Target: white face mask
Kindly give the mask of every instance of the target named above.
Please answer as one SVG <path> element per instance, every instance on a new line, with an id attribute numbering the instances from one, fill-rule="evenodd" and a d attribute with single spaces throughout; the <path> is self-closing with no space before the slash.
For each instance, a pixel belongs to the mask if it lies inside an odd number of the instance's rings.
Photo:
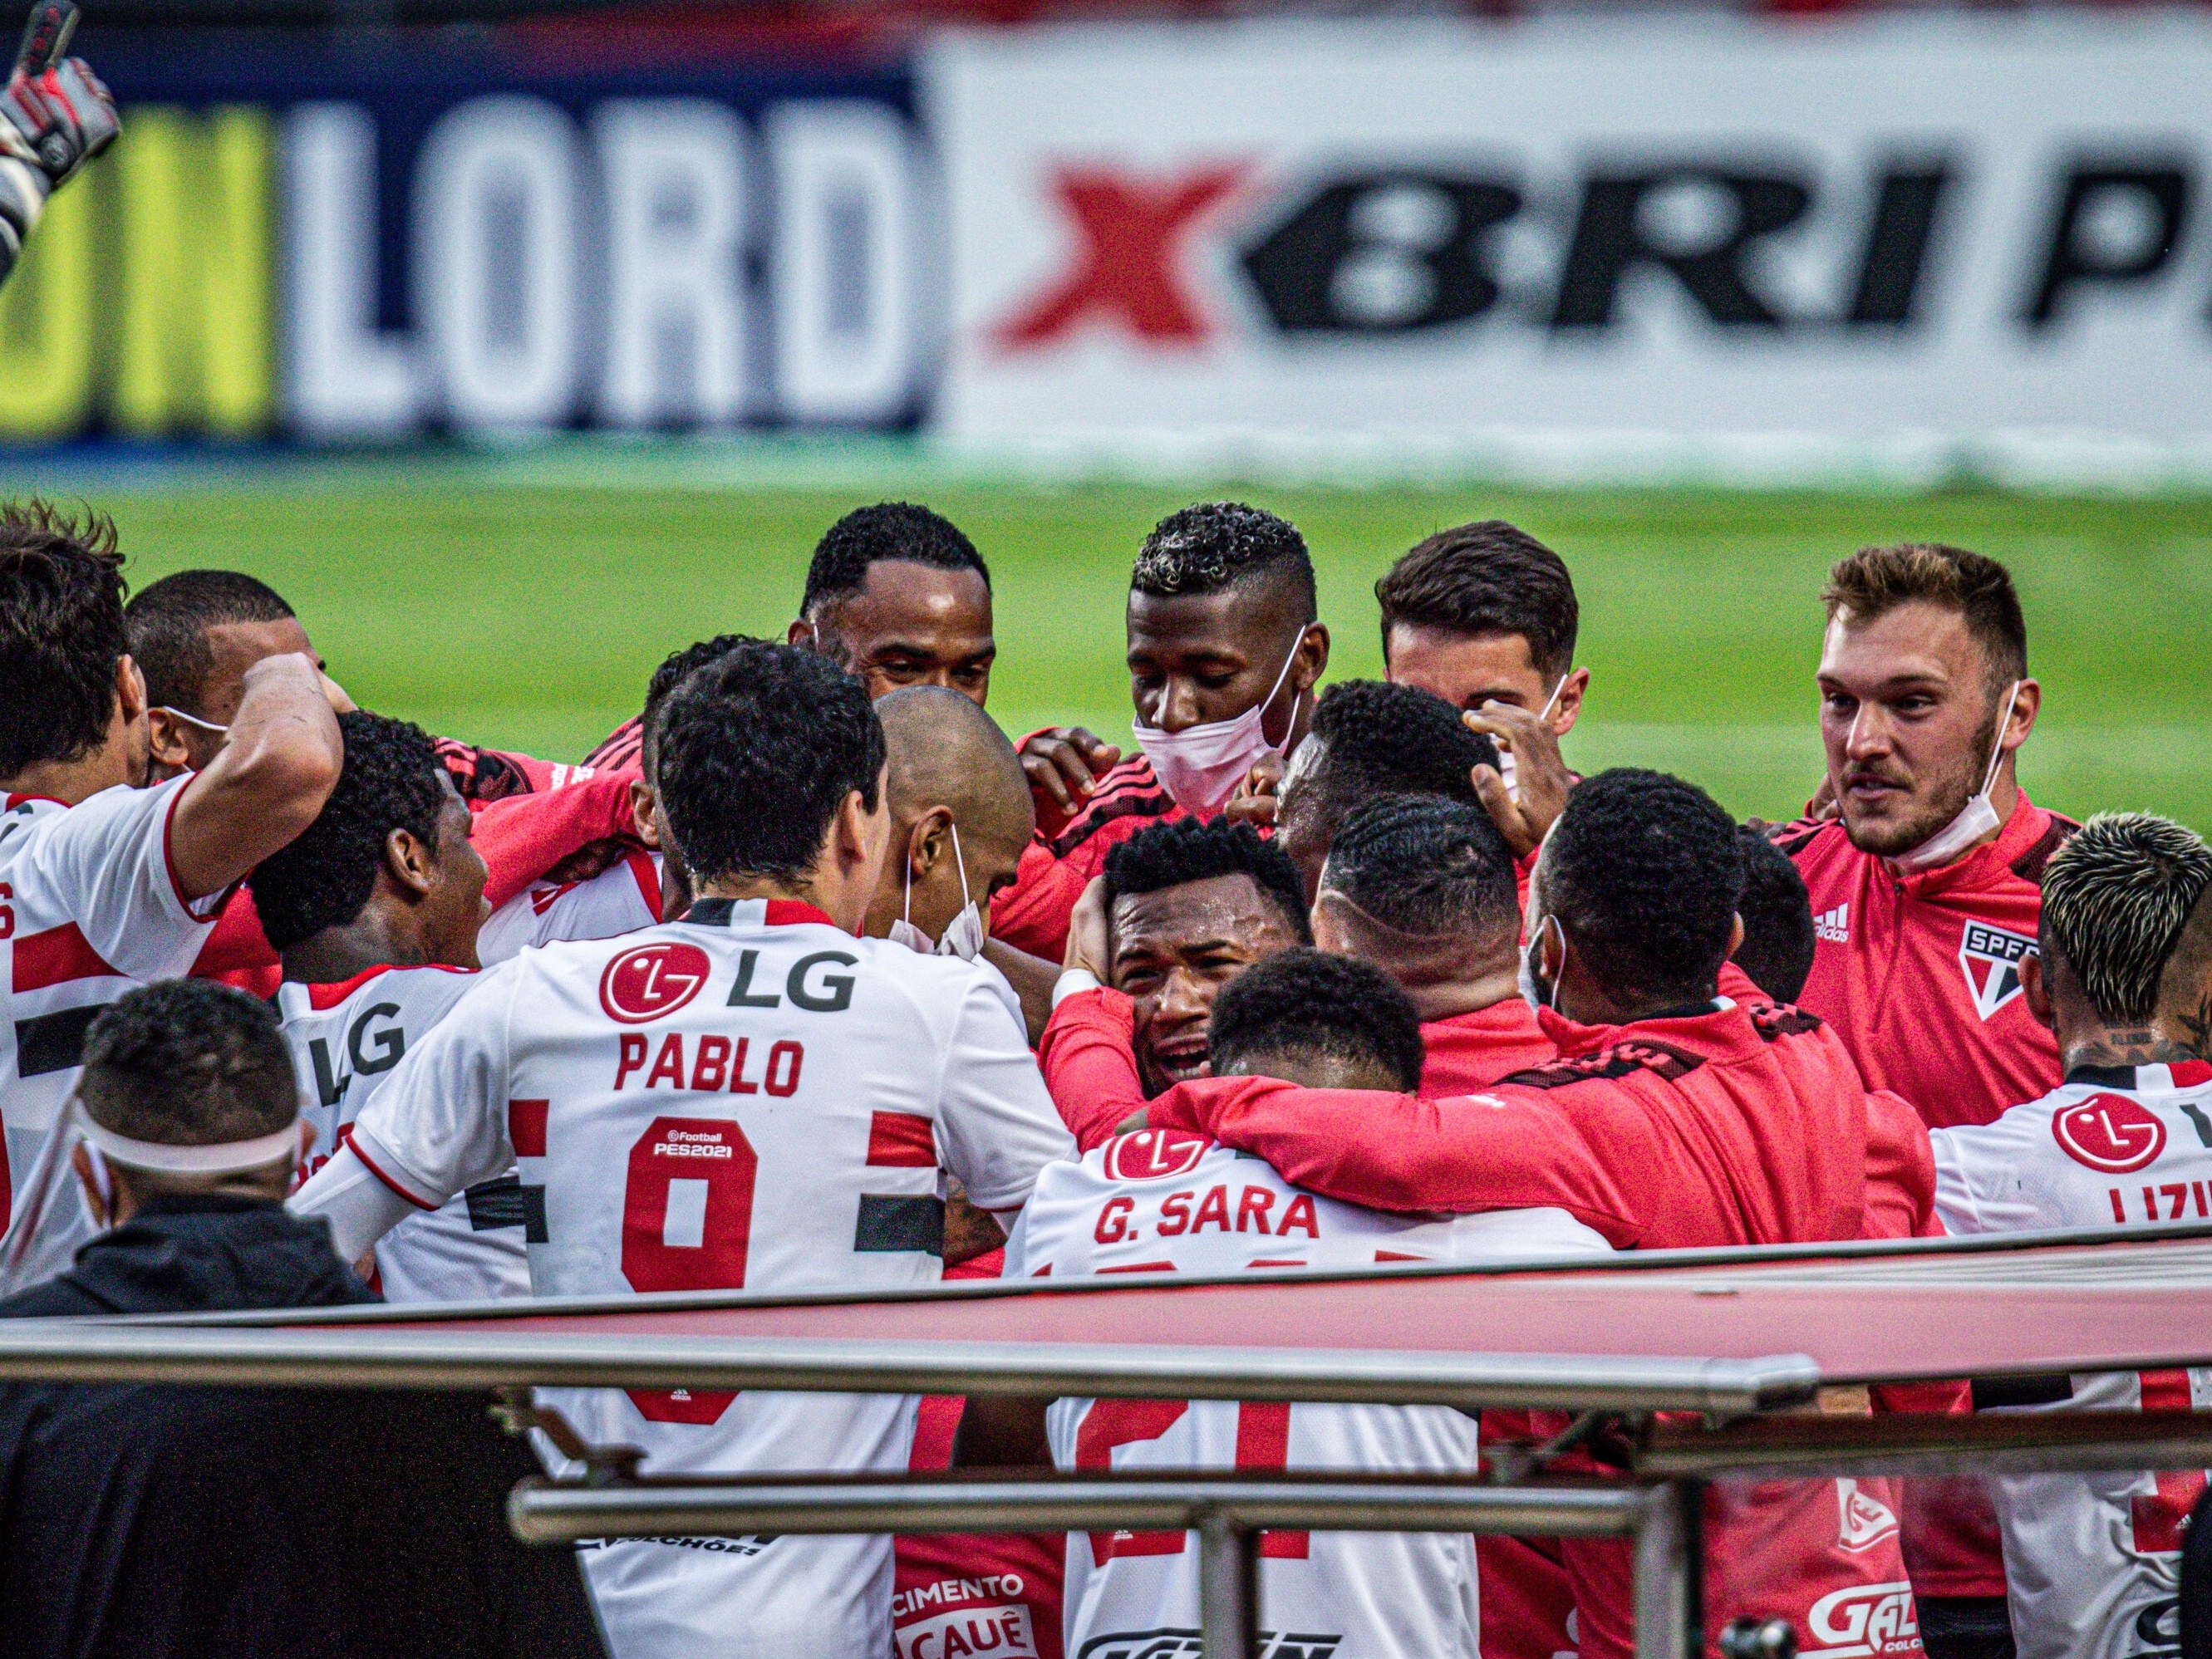
<path id="1" fill-rule="evenodd" d="M 1191 726 L 1171 733 L 1136 720 L 1132 728 L 1161 783 L 1176 804 L 1200 818 L 1211 818 L 1225 805 L 1261 755 L 1282 753 L 1282 746 L 1267 741 L 1263 730 L 1264 715 L 1297 659 L 1303 633 L 1263 702 L 1234 720 Z M 1298 700 L 1295 697 L 1284 742 L 1296 722 Z"/>
<path id="2" fill-rule="evenodd" d="M 1500 776 L 1516 802 L 1519 800 L 1516 757 L 1510 750 L 1501 749 L 1498 752 Z M 1538 718 L 1540 721 L 1548 720 L 1564 688 L 1566 676 L 1563 676 L 1540 711 Z"/>
<path id="3" fill-rule="evenodd" d="M 2004 752 L 2003 742 L 2021 682 L 2015 681 L 2008 692 L 2004 716 L 1999 723 L 1983 784 L 1948 826 L 1917 847 L 1887 860 L 1896 871 L 1909 875 L 1949 864 L 2000 827 L 2002 822 L 1991 800 L 1990 791 Z"/>
<path id="4" fill-rule="evenodd" d="M 911 858 L 907 860 L 904 896 L 906 915 L 891 924 L 888 937 L 921 954 L 946 956 L 972 962 L 978 957 L 988 936 L 979 906 L 970 896 L 956 823 L 951 829 L 965 904 L 945 929 L 943 937 L 933 943 L 928 936 L 910 921 L 912 873 Z"/>

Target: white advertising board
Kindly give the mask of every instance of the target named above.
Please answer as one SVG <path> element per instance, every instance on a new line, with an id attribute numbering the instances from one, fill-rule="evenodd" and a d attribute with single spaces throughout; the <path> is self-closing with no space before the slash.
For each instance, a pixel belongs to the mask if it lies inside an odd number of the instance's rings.
<path id="1" fill-rule="evenodd" d="M 1237 442 L 1524 448 L 1557 456 L 1939 457 L 1972 446 L 2212 458 L 2212 236 L 2203 185 L 2212 154 L 2212 21 L 2183 15 L 2081 20 L 1961 16 L 1770 23 L 1710 15 L 1656 20 L 1304 21 L 957 33 L 933 45 L 921 66 L 924 109 L 945 173 L 952 317 L 935 423 L 956 441 L 1194 448 Z"/>

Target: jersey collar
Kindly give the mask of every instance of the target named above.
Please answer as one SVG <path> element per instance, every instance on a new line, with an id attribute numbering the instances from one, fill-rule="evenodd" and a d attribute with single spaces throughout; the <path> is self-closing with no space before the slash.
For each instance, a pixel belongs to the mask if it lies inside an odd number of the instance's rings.
<path id="1" fill-rule="evenodd" d="M 1948 864 L 1898 878 L 1906 891 L 1923 895 L 1946 893 L 1965 890 L 1989 890 L 2013 878 L 2012 866 L 2028 854 L 2049 830 L 2051 814 L 2034 805 L 2024 788 L 2019 790 L 2014 810 L 1995 840 L 1975 848 Z"/>
<path id="2" fill-rule="evenodd" d="M 681 919 L 685 923 L 735 929 L 750 929 L 782 926 L 805 925 L 836 926 L 832 918 L 812 904 L 801 901 L 781 899 L 755 899 L 738 900 L 709 897 L 695 901 Z"/>
<path id="3" fill-rule="evenodd" d="M 2169 1064 L 2154 1063 L 2134 1066 L 2077 1066 L 2066 1072 L 2065 1085 L 2141 1091 L 2181 1092 L 2212 1084 L 2212 1061 L 2193 1060 Z"/>
<path id="4" fill-rule="evenodd" d="M 1758 1053 L 1765 1045 L 1746 1011 L 1725 996 L 1707 1007 L 1644 1018 L 1617 1025 L 1589 1025 L 1575 1022 L 1546 1006 L 1534 1010 L 1542 1033 L 1553 1041 L 1564 1058 L 1575 1058 L 1644 1038 L 1718 1060 Z"/>

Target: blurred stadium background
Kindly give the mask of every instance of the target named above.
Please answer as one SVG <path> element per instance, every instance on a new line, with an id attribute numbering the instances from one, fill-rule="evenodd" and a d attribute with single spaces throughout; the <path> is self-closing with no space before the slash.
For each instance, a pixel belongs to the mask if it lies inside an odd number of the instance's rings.
<path id="1" fill-rule="evenodd" d="M 573 759 L 628 713 L 667 648 L 719 629 L 781 630 L 821 529 L 863 500 L 925 498 L 969 529 L 997 574 L 1001 654 L 992 708 L 1010 731 L 1069 720 L 1127 740 L 1118 621 L 1130 552 L 1158 514 L 1195 496 L 1233 492 L 1292 515 L 1320 559 L 1337 677 L 1379 671 L 1370 584 L 1417 537 L 1471 516 L 1508 516 L 1559 548 L 1577 571 L 1595 686 L 1569 759 L 1585 770 L 1626 760 L 1684 771 L 1742 813 L 1792 814 L 1815 783 L 1816 587 L 1830 560 L 1870 539 L 1944 538 L 2004 558 L 2021 578 L 2047 715 L 2022 767 L 2031 793 L 2069 811 L 2148 805 L 2212 823 L 2212 240 L 2200 229 L 2212 20 L 2197 9 L 1443 4 L 1290 9 L 1232 0 L 791 0 L 632 6 L 501 0 L 92 0 L 78 43 L 123 100 L 125 137 L 57 203 L 0 306 L 0 481 L 89 497 L 118 514 L 137 582 L 195 563 L 250 569 L 285 592 L 357 698 L 451 732 Z"/>

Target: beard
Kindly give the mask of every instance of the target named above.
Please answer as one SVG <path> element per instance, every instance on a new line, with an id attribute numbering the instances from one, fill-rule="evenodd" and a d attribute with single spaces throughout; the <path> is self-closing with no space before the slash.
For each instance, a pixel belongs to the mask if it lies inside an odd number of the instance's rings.
<path id="1" fill-rule="evenodd" d="M 1839 793 L 1839 814 L 1850 842 L 1856 849 L 1878 857 L 1894 858 L 1908 854 L 1941 832 L 1961 812 L 1979 787 L 1988 770 L 1988 759 L 1996 743 L 2000 710 L 1993 704 L 1978 730 L 1972 746 L 1938 782 L 1902 805 L 1900 815 L 1854 823 L 1848 802 Z M 1887 781 L 1895 781 L 1880 771 L 1871 775 Z"/>

